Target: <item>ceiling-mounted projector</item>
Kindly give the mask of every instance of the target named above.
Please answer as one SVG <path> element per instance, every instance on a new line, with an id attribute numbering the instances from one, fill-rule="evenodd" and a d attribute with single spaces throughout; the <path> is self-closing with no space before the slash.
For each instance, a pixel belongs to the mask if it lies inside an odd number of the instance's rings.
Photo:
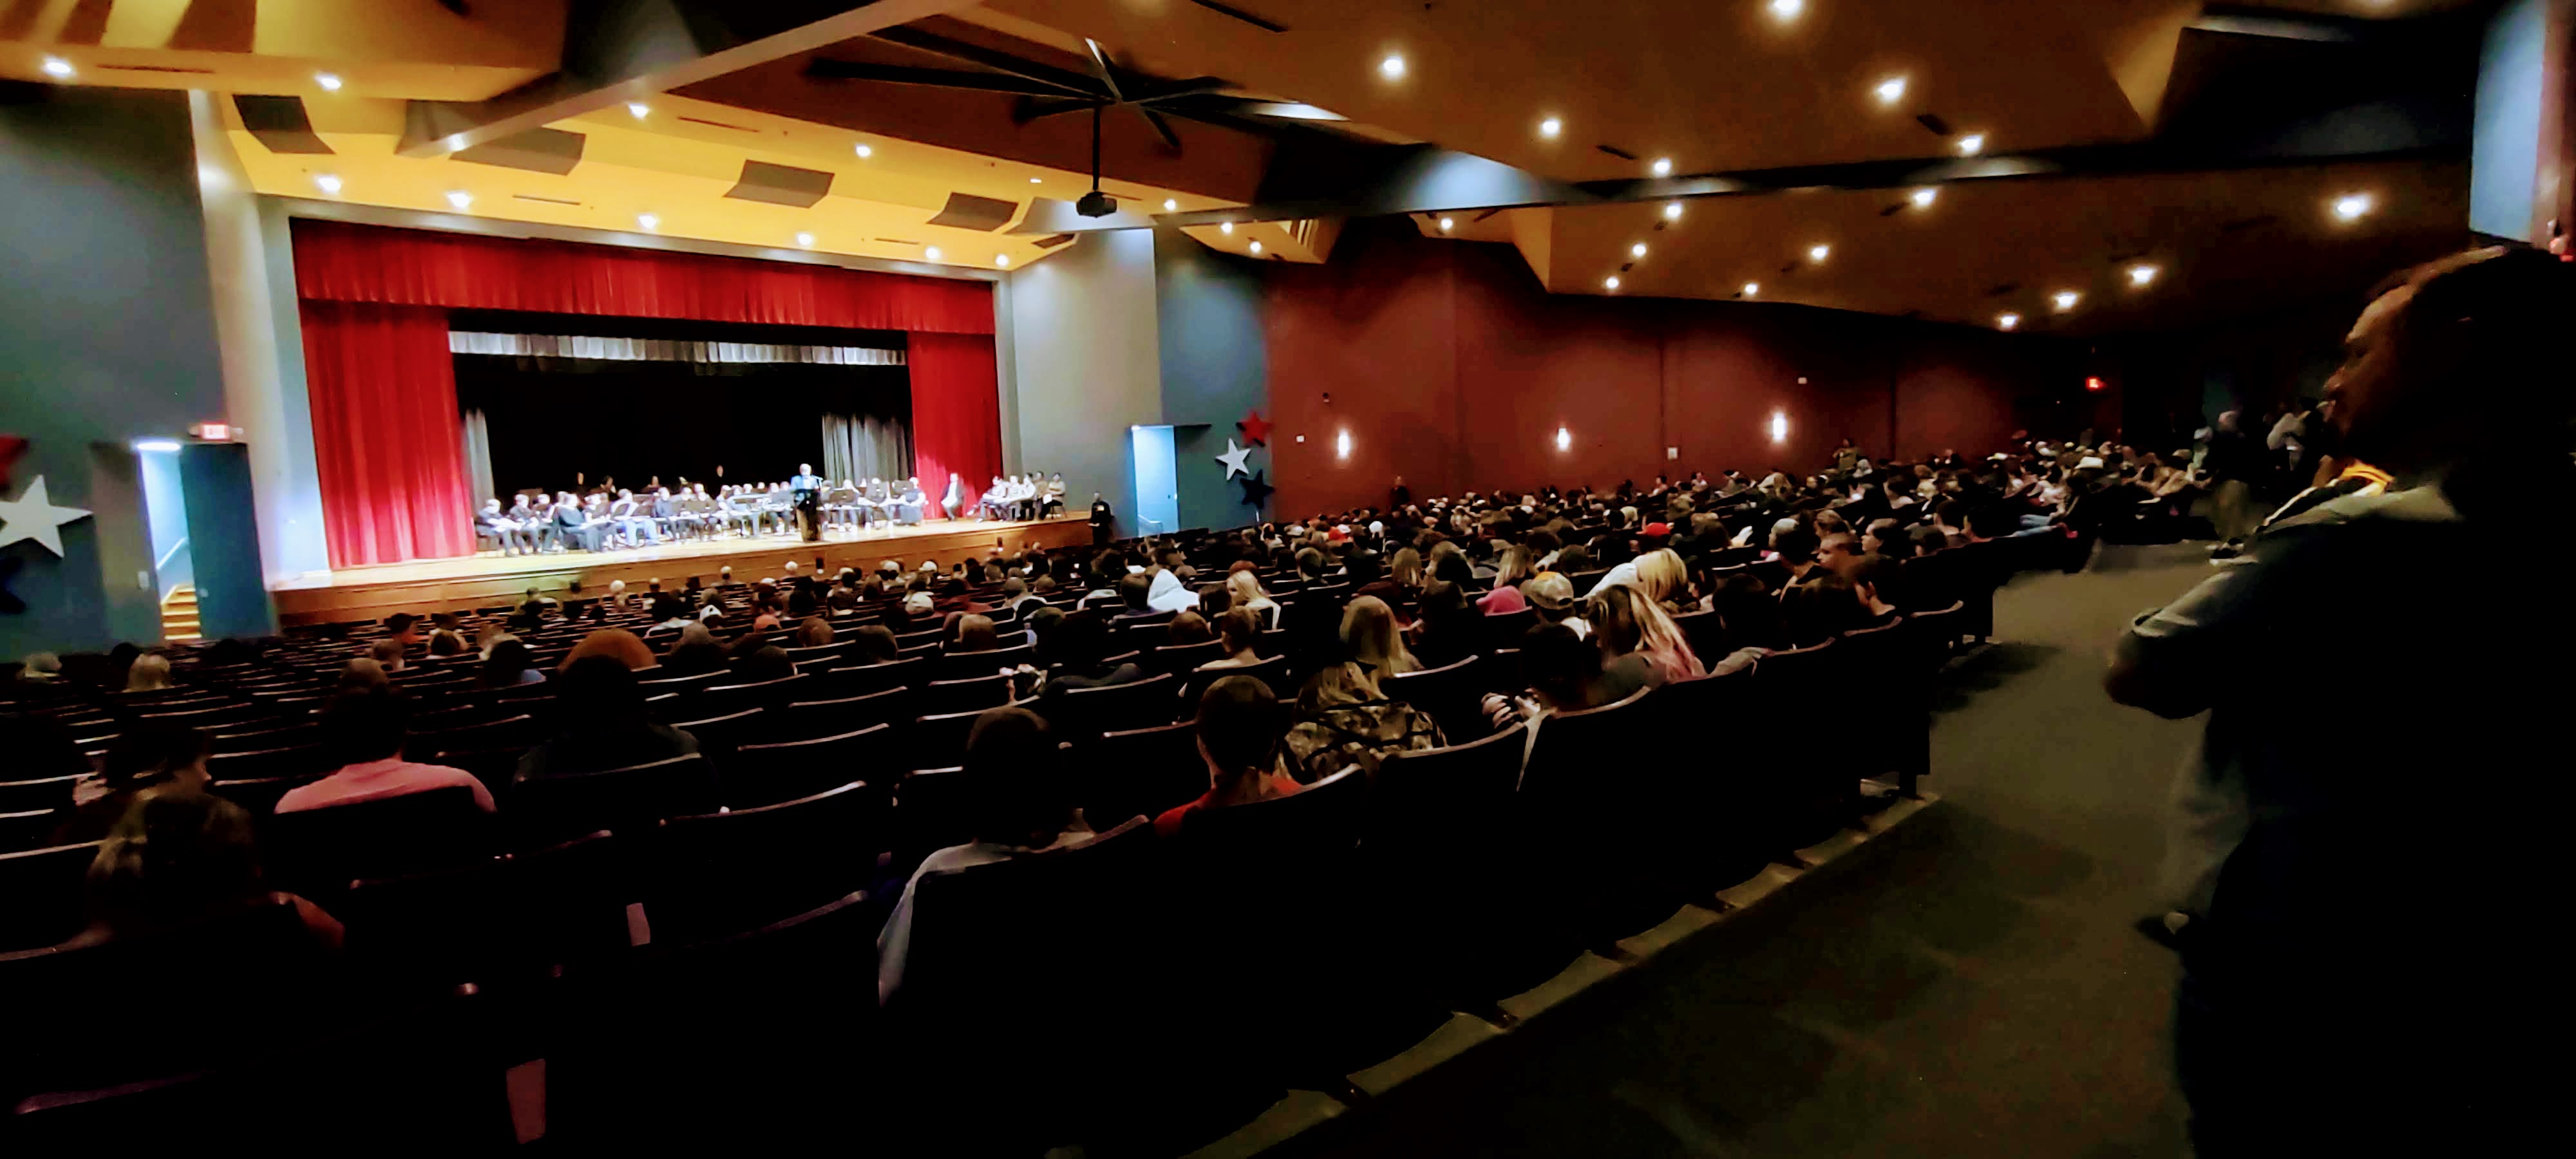
<path id="1" fill-rule="evenodd" d="M 1113 215 L 1118 211 L 1115 200 L 1099 190 L 1095 189 L 1081 196 L 1074 205 L 1079 216 L 1090 218 L 1099 218 Z"/>

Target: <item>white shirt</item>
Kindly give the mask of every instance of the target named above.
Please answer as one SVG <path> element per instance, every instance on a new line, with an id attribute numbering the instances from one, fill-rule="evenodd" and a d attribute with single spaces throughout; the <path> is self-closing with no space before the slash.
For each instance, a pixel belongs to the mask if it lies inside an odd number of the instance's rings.
<path id="1" fill-rule="evenodd" d="M 1039 850 L 978 841 L 937 850 L 925 858 L 908 881 L 878 940 L 879 961 L 878 998 L 882 1006 L 902 983 L 908 953 L 915 892 L 923 876 L 937 872 L 953 872 L 1007 860 Z M 1072 848 L 1088 843 L 1096 836 L 1085 827 L 1063 833 L 1048 849 Z"/>

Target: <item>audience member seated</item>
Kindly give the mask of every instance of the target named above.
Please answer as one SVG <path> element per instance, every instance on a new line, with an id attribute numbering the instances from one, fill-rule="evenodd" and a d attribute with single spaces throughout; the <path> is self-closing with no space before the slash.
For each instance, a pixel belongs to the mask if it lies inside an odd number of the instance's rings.
<path id="1" fill-rule="evenodd" d="M 633 671 L 656 667 L 657 661 L 650 648 L 636 635 L 622 629 L 601 629 L 590 632 L 567 653 L 558 670 L 568 670 L 572 664 L 590 656 L 606 656 L 618 660 Z"/>
<path id="2" fill-rule="evenodd" d="M 1826 570 L 1847 580 L 1852 578 L 1853 572 L 1863 554 L 1859 538 L 1847 532 L 1839 532 L 1824 538 L 1819 545 L 1818 562 Z"/>
<path id="3" fill-rule="evenodd" d="M 1263 618 L 1263 626 L 1269 630 L 1277 630 L 1281 625 L 1283 607 L 1263 589 L 1253 568 L 1245 563 L 1238 563 L 1225 580 L 1232 607 L 1249 609 Z"/>
<path id="4" fill-rule="evenodd" d="M 491 812 L 496 806 L 488 789 L 469 773 L 455 768 L 405 761 L 400 755 L 406 736 L 409 705 L 405 698 L 385 690 L 356 690 L 335 694 L 320 714 L 320 730 L 325 751 L 340 765 L 335 772 L 315 782 L 289 790 L 279 800 L 275 812 L 286 813 L 382 799 L 451 786 L 469 787 L 480 808 Z"/>
<path id="5" fill-rule="evenodd" d="M 1848 576 L 1854 587 L 1855 596 L 1866 617 L 1857 626 L 1864 628 L 1885 626 L 1902 618 L 1899 602 L 1904 595 L 1905 577 L 1902 566 L 1895 560 L 1874 554 L 1858 557 Z"/>
<path id="6" fill-rule="evenodd" d="M 1376 597 L 1358 596 L 1349 601 L 1339 633 L 1347 657 L 1369 667 L 1375 676 L 1399 675 L 1420 670 L 1423 666 L 1407 648 L 1393 612 L 1386 603 Z"/>
<path id="7" fill-rule="evenodd" d="M 335 952 L 342 943 L 342 927 L 321 909 L 295 895 L 270 892 L 264 887 L 251 817 L 238 805 L 189 785 L 167 784 L 139 792 L 110 831 L 88 871 L 92 924 L 70 945 L 87 945 L 178 930 L 278 901 L 291 902 L 317 947 Z"/>
<path id="8" fill-rule="evenodd" d="M 1817 534 L 1797 526 L 1773 535 L 1772 544 L 1780 565 L 1786 569 L 1787 575 L 1778 594 L 1779 598 L 1786 599 L 1789 588 L 1832 573 L 1816 559 L 1820 546 Z"/>
<path id="9" fill-rule="evenodd" d="M 505 637 L 493 644 L 477 675 L 478 688 L 497 689 L 544 683 L 548 677 L 534 667 L 528 647 L 516 637 Z"/>
<path id="10" fill-rule="evenodd" d="M 1498 582 L 1492 591 L 1476 601 L 1476 608 L 1483 614 L 1489 616 L 1509 615 L 1526 610 L 1528 606 L 1526 598 L 1518 586 L 1504 585 Z"/>
<path id="11" fill-rule="evenodd" d="M 1418 614 L 1409 631 L 1413 656 L 1422 667 L 1441 667 L 1475 654 L 1484 642 L 1484 629 L 1478 612 L 1473 608 L 1462 585 L 1436 579 L 1425 586 L 1421 594 Z"/>
<path id="12" fill-rule="evenodd" d="M 1207 620 L 1197 611 L 1183 611 L 1174 616 L 1168 623 L 1165 644 L 1172 646 L 1201 644 L 1215 638 Z"/>
<path id="13" fill-rule="evenodd" d="M 135 658 L 129 669 L 125 689 L 128 693 L 166 690 L 171 688 L 169 660 L 159 655 L 146 653 Z"/>
<path id="14" fill-rule="evenodd" d="M 1793 647 L 1780 601 L 1767 590 L 1760 579 L 1750 575 L 1738 574 L 1727 577 L 1720 582 L 1707 600 L 1708 610 L 1718 617 L 1724 644 L 1730 653 L 1779 651 Z"/>
<path id="15" fill-rule="evenodd" d="M 645 713 L 642 690 L 633 671 L 611 656 L 590 656 L 567 666 L 556 682 L 556 714 L 561 726 L 555 737 L 531 749 L 519 761 L 514 779 L 523 781 L 558 774 L 595 772 L 654 762 L 699 751 L 697 740 L 689 732 L 652 721 Z"/>
<path id="16" fill-rule="evenodd" d="M 893 631 L 881 624 L 871 624 L 859 628 L 850 633 L 854 645 L 845 658 L 855 665 L 861 666 L 885 663 L 901 659 L 899 647 Z"/>
<path id="17" fill-rule="evenodd" d="M 1588 604 L 1595 635 L 1603 652 L 1602 677 L 1606 702 L 1617 700 L 1637 690 L 1703 675 L 1705 670 L 1670 617 L 1639 589 L 1626 585 L 1607 585 L 1596 590 Z"/>
<path id="18" fill-rule="evenodd" d="M 1300 789 L 1299 782 L 1278 772 L 1282 720 L 1276 697 L 1265 683 L 1251 677 L 1237 675 L 1218 679 L 1201 698 L 1194 727 L 1199 750 L 1208 770 L 1212 787 L 1200 798 L 1165 811 L 1154 820 L 1157 833 L 1167 839 L 1183 832 L 1191 815 L 1200 811 L 1292 795 Z"/>
<path id="19" fill-rule="evenodd" d="M 467 650 L 465 641 L 461 634 L 453 630 L 439 629 L 431 632 L 428 638 L 427 647 L 428 655 L 441 658 L 461 655 Z"/>
<path id="20" fill-rule="evenodd" d="M 903 984 L 917 885 L 926 875 L 961 871 L 1051 849 L 1077 847 L 1094 839 L 1093 830 L 1073 804 L 1069 789 L 1074 782 L 1057 763 L 1057 747 L 1044 719 L 1022 708 L 996 708 L 979 715 L 967 740 L 961 786 L 973 841 L 932 852 L 912 874 L 878 938 L 878 1000 L 885 1004 Z"/>
<path id="21" fill-rule="evenodd" d="M 1327 665 L 1317 671 L 1299 692 L 1294 723 L 1284 739 L 1286 769 L 1301 783 L 1310 784 L 1356 763 L 1373 777 L 1385 756 L 1439 747 L 1443 740 L 1432 718 L 1402 702 L 1386 699 L 1379 685 L 1361 665 L 1347 662 Z"/>
<path id="22" fill-rule="evenodd" d="M 1540 624 L 1524 635 L 1518 652 L 1521 676 L 1528 687 L 1517 695 L 1489 694 L 1483 700 L 1483 710 L 1497 732 L 1519 721 L 1536 721 L 1551 713 L 1596 707 L 1611 700 L 1602 693 L 1600 648 L 1563 624 Z"/>
<path id="23" fill-rule="evenodd" d="M 801 648 L 824 646 L 834 643 L 836 632 L 829 622 L 820 616 L 808 614 L 799 624 L 793 635 L 794 646 Z"/>
<path id="24" fill-rule="evenodd" d="M 725 649 L 705 623 L 692 621 L 681 629 L 677 641 L 663 658 L 660 667 L 662 674 L 672 677 L 694 676 L 724 670 L 730 665 Z"/>
<path id="25" fill-rule="evenodd" d="M 386 673 L 400 672 L 406 668 L 406 649 L 401 641 L 394 639 L 383 639 L 375 642 L 370 648 L 369 657 Z"/>
<path id="26" fill-rule="evenodd" d="M 1582 605 L 1575 597 L 1570 579 L 1558 571 L 1541 572 L 1523 585 L 1520 590 L 1541 624 L 1561 624 L 1574 633 L 1578 639 L 1588 638 L 1592 626 L 1581 614 Z"/>
<path id="27" fill-rule="evenodd" d="M 754 649 L 734 662 L 732 683 L 740 684 L 763 683 L 796 675 L 793 660 L 783 648 L 775 645 L 765 645 Z"/>
<path id="28" fill-rule="evenodd" d="M 1052 630 L 1040 633 L 1040 658 L 1051 666 L 1045 685 L 1048 693 L 1130 683 L 1145 678 L 1144 670 L 1134 663 L 1107 664 L 1108 628 L 1097 612 L 1086 611 L 1067 616 Z"/>
<path id="29" fill-rule="evenodd" d="M 1798 585 L 1787 593 L 1781 604 L 1793 644 L 1798 647 L 1810 647 L 1865 624 L 1867 615 L 1856 594 L 1852 582 L 1825 571 L 1814 582 Z"/>
<path id="30" fill-rule="evenodd" d="M 103 789 L 99 796 L 77 803 L 52 834 L 51 845 L 79 844 L 103 839 L 141 793 L 167 784 L 189 789 L 201 789 L 209 779 L 205 763 L 211 750 L 211 737 L 199 729 L 166 721 L 145 719 L 129 725 L 107 748 L 99 782 Z M 27 750 L 11 748 L 13 770 L 22 765 Z"/>
<path id="31" fill-rule="evenodd" d="M 1235 607 L 1217 619 L 1217 635 L 1224 643 L 1226 657 L 1199 666 L 1201 670 L 1239 667 L 1260 662 L 1256 647 L 1262 630 L 1260 614 L 1249 607 Z"/>

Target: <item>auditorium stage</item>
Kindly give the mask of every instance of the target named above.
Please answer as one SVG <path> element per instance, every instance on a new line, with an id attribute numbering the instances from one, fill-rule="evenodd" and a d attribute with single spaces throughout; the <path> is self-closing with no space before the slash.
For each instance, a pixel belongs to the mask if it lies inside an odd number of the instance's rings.
<path id="1" fill-rule="evenodd" d="M 845 566 L 868 572 L 888 558 L 910 571 L 928 559 L 945 568 L 960 560 L 981 560 L 999 539 L 1006 552 L 1089 544 L 1091 527 L 1081 515 L 1065 515 L 1044 521 L 932 522 L 917 527 L 832 533 L 813 545 L 779 533 L 748 539 L 733 536 L 620 551 L 511 556 L 486 551 L 474 557 L 346 568 L 273 582 L 269 588 L 282 625 L 372 620 L 401 610 L 419 613 L 516 605 L 530 586 L 562 599 L 578 584 L 581 597 L 604 593 L 612 580 L 625 580 L 630 596 L 642 596 L 654 578 L 676 592 L 692 574 L 713 585 L 722 567 L 731 566 L 738 583 L 779 576 L 790 559 L 809 569 L 820 555 L 826 576 Z"/>

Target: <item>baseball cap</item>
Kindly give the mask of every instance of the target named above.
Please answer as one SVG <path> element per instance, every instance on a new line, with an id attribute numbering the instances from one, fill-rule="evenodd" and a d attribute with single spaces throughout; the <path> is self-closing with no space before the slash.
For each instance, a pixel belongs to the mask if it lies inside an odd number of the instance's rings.
<path id="1" fill-rule="evenodd" d="M 1671 528 L 1667 523 L 1657 522 L 1647 524 L 1642 530 L 1641 534 L 1650 537 L 1663 537 L 1671 535 Z"/>
<path id="2" fill-rule="evenodd" d="M 925 559 L 920 566 L 918 570 L 929 572 L 934 572 L 939 570 L 936 561 Z"/>
<path id="3" fill-rule="evenodd" d="M 1574 595 L 1570 580 L 1560 573 L 1551 571 L 1542 573 L 1523 583 L 1520 588 L 1521 593 L 1530 604 L 1549 611 L 1563 610 L 1574 601 Z"/>
<path id="4" fill-rule="evenodd" d="M 927 591 L 916 591 L 907 596 L 904 601 L 903 606 L 906 612 L 913 615 L 927 614 L 934 610 L 934 600 Z"/>

